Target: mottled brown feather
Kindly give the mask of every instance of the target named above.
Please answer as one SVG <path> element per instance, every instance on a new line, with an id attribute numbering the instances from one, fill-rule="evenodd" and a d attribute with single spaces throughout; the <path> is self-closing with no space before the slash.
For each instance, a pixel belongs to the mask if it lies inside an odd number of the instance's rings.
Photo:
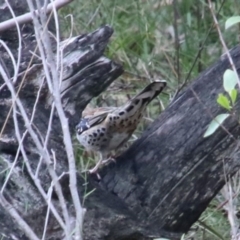
<path id="1" fill-rule="evenodd" d="M 142 118 L 143 112 L 148 104 L 163 90 L 166 85 L 166 81 L 155 81 L 149 85 L 124 105 L 120 107 L 104 107 L 92 109 L 85 109 L 82 115 L 84 119 L 87 123 L 87 127 L 79 129 L 81 128 L 77 126 L 77 137 L 80 143 L 88 150 L 100 152 L 103 157 L 107 157 L 107 154 L 113 150 L 116 150 L 126 143 L 129 139 L 133 133 Z M 93 170 L 96 171 L 100 164 L 99 162 Z M 100 162 L 103 160 L 102 158 Z"/>

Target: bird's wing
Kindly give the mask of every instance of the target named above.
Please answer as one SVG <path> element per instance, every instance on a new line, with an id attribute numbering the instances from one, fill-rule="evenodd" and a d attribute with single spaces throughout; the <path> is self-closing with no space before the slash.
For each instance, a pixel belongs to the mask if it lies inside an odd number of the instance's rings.
<path id="1" fill-rule="evenodd" d="M 104 121 L 107 117 L 109 113 L 113 112 L 116 109 L 113 107 L 100 107 L 102 108 L 89 109 L 89 108 L 83 111 L 82 116 L 82 118 L 77 126 L 78 129 L 83 129 L 80 131 L 84 131 L 99 124 Z"/>
<path id="2" fill-rule="evenodd" d="M 86 108 L 82 113 L 82 118 L 89 118 L 103 114 L 108 113 L 114 111 L 115 107 L 100 107 L 98 108 Z"/>
<path id="3" fill-rule="evenodd" d="M 101 112 L 101 113 L 89 116 L 89 115 L 84 118 L 88 120 L 88 122 L 90 128 L 94 126 L 99 124 L 104 121 L 109 113 L 110 112 Z"/>

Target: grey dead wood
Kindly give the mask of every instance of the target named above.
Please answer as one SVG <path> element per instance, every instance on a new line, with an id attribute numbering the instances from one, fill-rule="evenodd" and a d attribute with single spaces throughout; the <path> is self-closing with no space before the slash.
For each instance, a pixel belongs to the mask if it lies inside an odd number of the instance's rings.
<path id="1" fill-rule="evenodd" d="M 137 213 L 139 219 L 143 219 L 149 229 L 160 229 L 174 233 L 187 232 L 193 223 L 198 219 L 209 203 L 224 185 L 226 181 L 238 171 L 240 166 L 238 137 L 240 129 L 237 118 L 229 118 L 224 124 L 225 130 L 220 127 L 211 137 L 203 138 L 204 133 L 213 117 L 225 112 L 216 102 L 218 94 L 223 92 L 223 75 L 226 69 L 231 69 L 227 56 L 223 55 L 216 63 L 203 72 L 181 93 L 140 137 L 124 154 L 117 159 L 117 164 L 110 165 L 101 172 L 102 179 L 101 184 L 105 190 L 123 199 L 132 211 Z M 239 74 L 240 68 L 240 47 L 236 46 L 230 52 Z M 240 110 L 239 99 L 234 109 L 236 113 Z"/>
<path id="2" fill-rule="evenodd" d="M 215 64 L 199 75 L 168 107 L 130 148 L 118 158 L 116 162 L 105 167 L 99 172 L 102 178 L 99 182 L 95 176 L 88 176 L 86 187 L 84 178 L 79 174 L 78 179 L 79 192 L 82 198 L 84 191 L 96 190 L 84 201 L 84 206 L 87 210 L 84 223 L 84 239 L 126 240 L 135 239 L 145 240 L 160 236 L 172 239 L 179 239 L 182 233 L 186 232 L 199 217 L 211 200 L 215 196 L 225 183 L 225 173 L 231 177 L 239 168 L 239 155 L 237 138 L 239 134 L 239 125 L 235 119 L 228 119 L 224 125 L 231 135 L 220 129 L 211 137 L 204 139 L 203 134 L 211 119 L 209 112 L 214 116 L 224 112 L 216 103 L 218 93 L 223 92 L 222 83 L 222 76 L 225 70 L 230 67 L 226 56 L 222 56 Z M 102 55 L 112 33 L 111 27 L 105 26 L 92 33 L 73 38 L 71 43 L 65 50 L 64 58 L 66 64 L 64 74 L 64 83 L 61 90 L 63 103 L 70 122 L 71 130 L 74 136 L 74 127 L 80 118 L 81 112 L 89 101 L 95 96 L 99 95 L 108 85 L 122 73 L 122 67 Z M 35 187 L 24 166 L 21 154 L 18 163 L 4 192 L 4 196 L 22 215 L 35 232 L 40 236 L 43 230 L 47 206 Z M 4 182 L 6 176 L 3 170 L 10 166 L 15 156 L 18 145 L 15 136 L 12 118 L 10 117 L 0 141 L 0 188 Z M 44 76 L 39 60 L 35 58 L 33 67 L 22 87 L 19 96 L 30 115 L 35 99 L 39 84 Z M 49 143 L 49 147 L 57 153 L 57 173 L 68 172 L 67 164 L 58 117 L 54 115 L 54 122 Z M 51 96 L 44 84 L 34 123 L 43 136 L 46 132 L 50 112 Z M 0 207 L 0 234 L 10 240 L 15 236 L 19 239 L 26 239 L 23 233 L 18 229 L 18 225 L 10 217 L 4 208 Z M 24 72 L 31 56 L 30 50 L 34 50 L 36 42 L 34 38 L 32 26 L 30 22 L 22 27 L 24 45 L 21 72 Z M 0 90 L 0 129 L 2 128 L 11 104 L 11 95 L 6 87 Z M 8 45 L 16 56 L 18 44 L 16 30 L 10 29 L 0 36 Z M 32 168 L 36 170 L 38 157 L 36 153 L 30 137 L 28 135 L 24 142 Z M 62 232 L 52 216 L 48 225 L 47 239 L 61 239 Z M 61 181 L 70 212 L 74 210 L 70 198 L 68 177 L 66 175 Z M 1 62 L 12 77 L 13 69 L 10 60 L 1 46 L 0 50 Z M 47 173 L 46 166 L 42 165 L 39 177 L 46 191 L 49 187 L 51 180 Z M 238 72 L 240 69 L 240 46 L 230 50 Z M 26 4 L 21 1 L 16 1 L 15 11 L 18 16 L 26 11 Z M 1 21 L 11 18 L 6 8 L 1 8 Z M 22 120 L 19 115 L 19 123 L 23 132 L 25 128 Z M 58 207 L 58 200 L 54 194 L 53 199 L 54 204 Z M 15 86 L 18 90 L 22 74 Z M 239 101 L 235 107 L 239 111 Z M 0 78 L 0 87 L 4 83 Z"/>

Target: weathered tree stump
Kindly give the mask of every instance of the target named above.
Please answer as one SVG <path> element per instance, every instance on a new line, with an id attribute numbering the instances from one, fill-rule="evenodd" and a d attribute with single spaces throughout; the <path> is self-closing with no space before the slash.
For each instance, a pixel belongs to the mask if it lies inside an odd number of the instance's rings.
<path id="1" fill-rule="evenodd" d="M 203 135 L 212 118 L 224 111 L 216 104 L 216 96 L 223 91 L 222 84 L 222 77 L 225 70 L 231 67 L 226 56 L 222 56 L 216 63 L 205 71 L 184 90 L 129 149 L 118 158 L 116 163 L 112 163 L 100 170 L 101 180 L 97 180 L 95 176 L 88 176 L 87 186 L 84 179 L 79 173 L 78 182 L 79 194 L 83 197 L 84 193 L 95 189 L 84 202 L 84 206 L 87 210 L 84 220 L 84 239 L 126 240 L 133 239 L 152 239 L 156 237 L 167 237 L 171 239 L 177 239 L 190 228 L 225 183 L 226 176 L 232 176 L 239 168 L 238 136 L 240 131 L 239 125 L 236 120 L 230 118 L 223 124 L 229 133 L 220 128 L 211 137 L 204 139 Z M 69 46 L 65 51 L 65 63 L 75 62 L 70 69 L 66 67 L 64 82 L 62 90 L 62 100 L 69 118 L 72 134 L 83 109 L 90 100 L 102 92 L 110 83 L 122 73 L 122 67 L 102 55 L 112 32 L 112 28 L 105 26 L 92 33 L 74 38 Z M 3 194 L 22 215 L 35 232 L 41 236 L 43 230 L 47 206 L 30 179 L 23 163 L 23 159 L 20 155 L 9 182 L 4 190 Z M 0 188 L 5 180 L 4 170 L 12 165 L 18 147 L 12 117 L 10 117 L 0 139 Z M 19 95 L 26 109 L 31 113 L 43 75 L 41 65 L 36 65 L 32 72 L 24 83 Z M 56 114 L 53 119 L 54 123 L 50 138 L 49 145 L 57 154 L 57 173 L 67 172 L 67 162 L 62 140 L 60 123 Z M 51 97 L 44 85 L 40 98 L 34 123 L 43 136 L 46 132 L 49 120 Z M 14 235 L 19 239 L 27 239 L 19 229 L 17 225 L 6 212 L 4 208 L 0 206 L 0 234 L 11 239 Z M 0 91 L 1 106 L 0 129 L 2 129 L 11 105 L 11 96 L 7 88 L 3 87 Z M 38 157 L 32 144 L 31 139 L 28 135 L 24 142 L 33 169 L 37 168 L 37 161 Z M 52 216 L 48 224 L 47 239 L 61 239 L 61 229 L 56 227 L 57 223 Z M 45 189 L 49 188 L 51 182 L 44 163 L 39 174 L 39 178 Z M 238 71 L 240 71 L 240 47 L 238 46 L 231 50 L 231 55 Z M 67 177 L 61 180 L 62 187 L 70 209 L 72 204 L 69 195 L 69 183 Z M 16 32 L 12 31 L 10 39 L 4 39 L 14 52 L 16 57 L 17 48 L 16 39 L 12 38 Z M 0 53 L 2 59 L 12 77 L 12 67 L 9 59 L 6 58 L 2 47 Z M 24 62 L 21 70 L 24 71 L 31 56 L 27 48 L 24 54 Z M 19 116 L 19 123 L 23 132 L 26 128 Z M 20 86 L 21 77 L 19 77 L 16 88 Z M 29 37 L 24 40 L 29 42 L 35 38 Z M 58 200 L 55 196 L 54 202 L 58 206 Z M 29 28 L 22 28 L 32 31 L 31 23 Z M 4 82 L 0 77 L 0 87 Z M 238 100 L 236 110 L 240 109 Z"/>

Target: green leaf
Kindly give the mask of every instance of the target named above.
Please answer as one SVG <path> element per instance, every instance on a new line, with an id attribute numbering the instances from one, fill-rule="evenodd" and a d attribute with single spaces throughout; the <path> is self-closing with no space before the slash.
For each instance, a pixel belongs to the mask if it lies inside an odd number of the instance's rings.
<path id="1" fill-rule="evenodd" d="M 224 95 L 222 93 L 218 95 L 217 102 L 219 105 L 228 110 L 231 110 L 231 107 L 229 99 Z"/>
<path id="2" fill-rule="evenodd" d="M 228 18 L 225 24 L 225 29 L 227 29 L 234 25 L 238 23 L 240 23 L 240 16 L 232 16 L 234 17 L 230 17 L 229 20 Z"/>
<path id="3" fill-rule="evenodd" d="M 213 134 L 219 127 L 227 118 L 230 114 L 221 114 L 219 115 L 212 120 L 207 129 L 203 137 L 205 138 Z"/>
<path id="4" fill-rule="evenodd" d="M 233 89 L 229 94 L 231 98 L 232 104 L 234 105 L 236 101 L 238 92 L 237 91 L 236 89 Z"/>
<path id="5" fill-rule="evenodd" d="M 235 87 L 238 81 L 238 77 L 233 70 L 228 69 L 224 72 L 223 79 L 223 86 L 226 92 L 230 93 Z"/>

